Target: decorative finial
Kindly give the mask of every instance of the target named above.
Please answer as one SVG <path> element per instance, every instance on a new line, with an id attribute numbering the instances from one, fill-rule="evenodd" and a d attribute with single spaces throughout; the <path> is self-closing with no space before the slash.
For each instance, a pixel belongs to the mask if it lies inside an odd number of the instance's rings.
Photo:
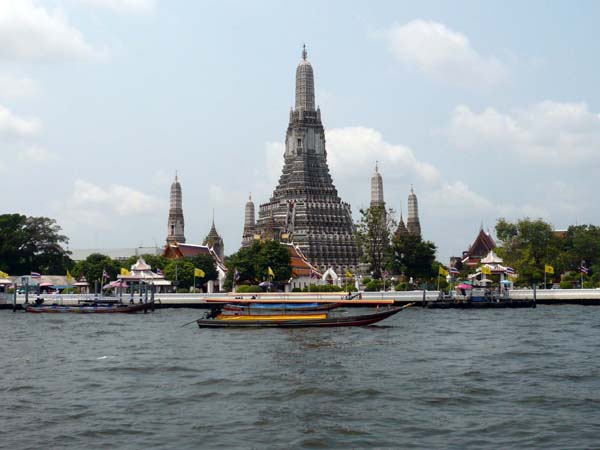
<path id="1" fill-rule="evenodd" d="M 376 160 L 376 162 L 375 171 L 378 172 L 378 160 Z"/>
<path id="2" fill-rule="evenodd" d="M 249 194 L 249 202 L 251 202 L 252 201 L 251 192 Z"/>
<path id="3" fill-rule="evenodd" d="M 175 181 L 179 180 L 178 179 L 178 173 L 176 169 L 175 177 Z"/>
<path id="4" fill-rule="evenodd" d="M 303 42 L 303 47 L 302 56 L 303 60 L 306 60 L 307 58 L 307 53 L 306 46 Z"/>
<path id="5" fill-rule="evenodd" d="M 215 211 L 213 207 L 212 212 L 212 225 L 214 228 L 215 224 Z"/>

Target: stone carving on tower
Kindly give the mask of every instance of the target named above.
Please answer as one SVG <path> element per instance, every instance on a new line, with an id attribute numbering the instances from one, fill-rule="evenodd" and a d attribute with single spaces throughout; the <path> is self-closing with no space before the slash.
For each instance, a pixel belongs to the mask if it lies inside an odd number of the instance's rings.
<path id="1" fill-rule="evenodd" d="M 295 108 L 290 111 L 289 123 L 286 134 L 283 170 L 277 186 L 268 202 L 260 205 L 255 231 L 263 238 L 272 238 L 293 242 L 298 245 L 311 263 L 323 271 L 331 267 L 338 273 L 342 273 L 346 270 L 355 271 L 357 263 L 357 251 L 350 205 L 341 201 L 328 169 L 325 135 L 319 107 L 315 108 L 314 83 L 313 69 L 307 58 L 306 46 L 302 52 L 302 58 L 296 70 Z"/>
<path id="2" fill-rule="evenodd" d="M 184 234 L 184 218 L 182 206 L 182 190 L 176 173 L 175 179 L 170 188 L 170 205 L 168 221 L 168 232 L 166 240 L 168 244 L 181 243 L 185 243 L 186 241 Z"/>
<path id="3" fill-rule="evenodd" d="M 407 229 L 410 234 L 421 236 L 421 230 L 419 218 L 417 197 L 411 185 L 411 191 L 408 197 L 408 208 Z"/>
<path id="4" fill-rule="evenodd" d="M 242 246 L 247 246 L 253 243 L 255 232 L 255 207 L 250 194 L 248 201 L 245 206 L 245 211 L 244 226 L 242 240 Z"/>
<path id="5" fill-rule="evenodd" d="M 223 240 L 216 230 L 214 219 L 214 213 L 213 216 L 212 226 L 208 234 L 204 240 L 202 244 L 208 247 L 213 249 L 215 253 L 219 256 L 220 260 L 223 261 L 224 259 L 224 244 Z"/>

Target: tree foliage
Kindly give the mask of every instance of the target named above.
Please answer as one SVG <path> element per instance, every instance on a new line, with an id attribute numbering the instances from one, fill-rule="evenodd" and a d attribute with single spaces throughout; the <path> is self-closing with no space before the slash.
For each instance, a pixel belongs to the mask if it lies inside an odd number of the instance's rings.
<path id="1" fill-rule="evenodd" d="M 93 287 L 96 282 L 101 283 L 105 283 L 110 280 L 101 278 L 104 270 L 108 274 L 111 280 L 114 280 L 120 272 L 121 267 L 125 267 L 129 270 L 129 266 L 122 265 L 119 261 L 114 260 L 107 256 L 99 253 L 95 253 L 88 256 L 85 260 L 79 261 L 75 264 L 71 271 L 72 275 L 77 279 L 81 278 L 81 276 L 85 276 L 86 279 Z"/>
<path id="2" fill-rule="evenodd" d="M 46 274 L 65 274 L 67 269 L 72 265 L 68 251 L 64 248 L 68 243 L 68 238 L 61 234 L 61 228 L 54 219 L 43 217 L 28 217 L 18 214 L 5 214 L 0 216 L 0 270 L 13 274 L 25 274 L 34 271 Z"/>
<path id="3" fill-rule="evenodd" d="M 403 274 L 407 277 L 412 277 L 415 281 L 420 280 L 424 281 L 436 276 L 438 272 L 434 268 L 435 257 L 437 248 L 433 242 L 429 241 L 424 241 L 420 235 L 407 234 L 405 235 L 395 235 L 392 244 L 393 255 L 392 266 L 395 272 Z"/>
<path id="4" fill-rule="evenodd" d="M 570 226 L 564 234 L 555 233 L 551 224 L 539 219 L 534 220 L 527 218 L 512 222 L 503 219 L 499 219 L 496 226 L 496 233 L 499 243 L 497 253 L 504 259 L 504 263 L 514 268 L 519 275 L 518 284 L 525 285 L 544 280 L 544 265 L 552 265 L 555 273 L 551 281 L 558 281 L 563 274 L 562 286 L 571 287 L 580 284 L 579 268 L 582 264 L 591 270 L 589 274 L 585 276 L 584 283 L 590 283 L 594 285 L 600 281 L 600 227 L 589 225 Z"/>
<path id="5" fill-rule="evenodd" d="M 356 227 L 356 238 L 361 254 L 361 259 L 365 262 L 369 264 L 369 270 L 375 278 L 379 279 L 387 268 L 390 262 L 391 251 L 390 239 L 396 224 L 393 218 L 394 212 L 392 209 L 386 210 L 384 206 L 372 206 L 372 207 L 360 210 L 360 219 Z"/>
<path id="6" fill-rule="evenodd" d="M 241 248 L 238 252 L 227 258 L 226 263 L 228 270 L 227 278 L 228 284 L 233 283 L 233 278 L 237 272 L 238 278 L 234 281 L 238 284 L 257 284 L 269 278 L 268 269 L 270 267 L 274 274 L 272 281 L 275 283 L 282 283 L 287 282 L 291 275 L 290 256 L 289 252 L 286 246 L 274 240 L 269 240 L 264 242 L 256 241 L 250 246 Z"/>

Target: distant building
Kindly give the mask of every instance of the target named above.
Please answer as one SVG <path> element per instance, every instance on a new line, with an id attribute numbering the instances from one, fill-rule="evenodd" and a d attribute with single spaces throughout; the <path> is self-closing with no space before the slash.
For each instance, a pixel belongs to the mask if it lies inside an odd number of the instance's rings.
<path id="1" fill-rule="evenodd" d="M 150 255 L 160 255 L 164 251 L 162 247 L 153 246 L 155 247 L 144 247 L 122 248 L 102 248 L 80 249 L 73 249 L 70 256 L 75 262 L 84 260 L 92 254 L 101 254 L 116 260 L 126 260 L 133 256 Z"/>
<path id="2" fill-rule="evenodd" d="M 170 193 L 170 205 L 168 221 L 168 233 L 166 239 L 167 243 L 185 243 L 186 241 L 184 233 L 184 218 L 182 206 L 182 190 L 176 174 L 174 181 L 171 186 Z"/>

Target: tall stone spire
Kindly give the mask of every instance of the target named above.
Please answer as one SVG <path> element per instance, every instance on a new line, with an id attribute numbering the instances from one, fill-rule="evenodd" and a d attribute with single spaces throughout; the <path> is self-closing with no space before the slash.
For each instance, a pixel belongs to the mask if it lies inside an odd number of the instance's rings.
<path id="1" fill-rule="evenodd" d="M 212 248 L 222 261 L 224 257 L 224 244 L 223 240 L 216 230 L 214 218 L 214 210 L 213 215 L 212 225 L 210 230 L 208 234 L 204 240 L 202 245 L 204 245 Z"/>
<path id="2" fill-rule="evenodd" d="M 250 193 L 248 201 L 245 206 L 245 214 L 243 234 L 242 241 L 242 246 L 248 245 L 252 243 L 254 235 L 255 223 L 255 206 L 252 200 L 251 194 Z"/>
<path id="3" fill-rule="evenodd" d="M 410 234 L 417 235 L 421 235 L 421 230 L 419 218 L 417 197 L 411 185 L 411 191 L 408 197 L 408 211 L 407 228 Z"/>
<path id="4" fill-rule="evenodd" d="M 376 163 L 375 169 L 373 174 L 371 178 L 371 201 L 370 206 L 373 207 L 384 206 L 383 182 L 381 174 L 378 171 L 378 164 Z"/>
<path id="5" fill-rule="evenodd" d="M 310 63 L 307 59 L 306 45 L 303 45 L 302 59 L 297 68 L 296 73 L 295 106 L 296 110 L 315 111 L 314 79 L 313 69 Z"/>
<path id="6" fill-rule="evenodd" d="M 184 218 L 182 206 L 182 190 L 176 173 L 174 182 L 172 184 L 170 190 L 170 205 L 168 221 L 168 226 L 167 243 L 172 244 L 176 242 L 181 243 L 185 243 L 184 228 Z"/>
<path id="7" fill-rule="evenodd" d="M 305 47 L 296 71 L 296 90 L 295 107 L 290 113 L 290 119 L 286 135 L 283 170 L 277 186 L 268 202 L 260 205 L 255 232 L 265 238 L 271 237 L 293 242 L 298 245 L 309 261 L 321 270 L 327 270 L 330 266 L 341 276 L 346 270 L 355 271 L 357 264 L 357 249 L 350 206 L 346 203 L 342 202 L 332 181 L 327 162 L 327 154 L 325 146 L 325 134 L 320 112 L 315 106 L 313 69 L 307 58 Z"/>

